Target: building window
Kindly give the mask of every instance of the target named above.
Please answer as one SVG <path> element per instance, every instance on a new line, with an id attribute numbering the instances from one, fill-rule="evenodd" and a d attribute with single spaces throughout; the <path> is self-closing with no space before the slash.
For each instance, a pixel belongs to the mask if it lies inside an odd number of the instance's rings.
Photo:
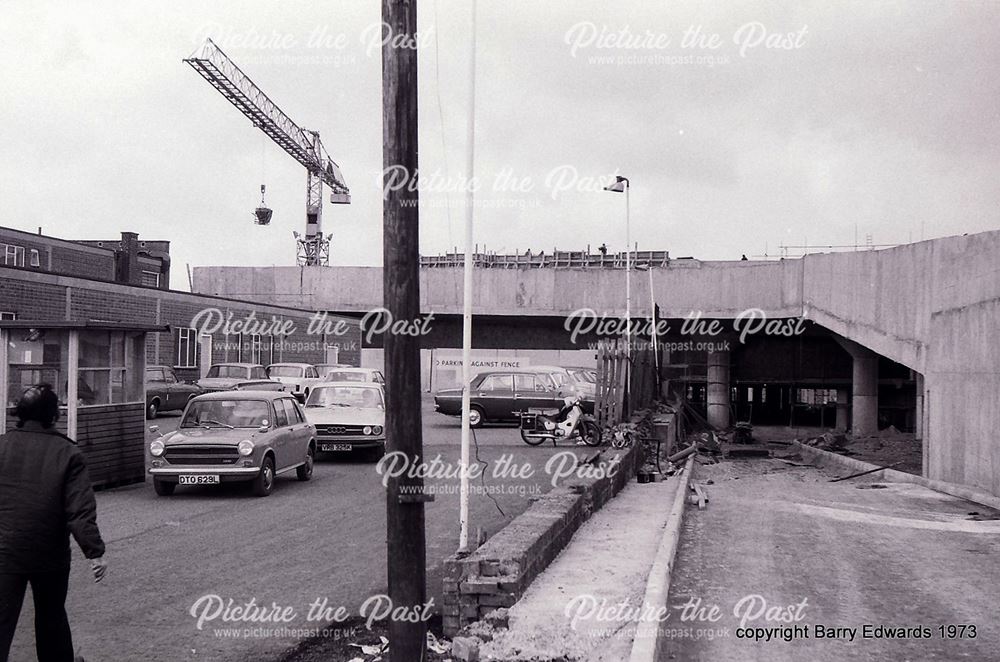
<path id="1" fill-rule="evenodd" d="M 61 405 L 66 405 L 68 366 L 68 331 L 50 330 L 21 329 L 9 331 L 7 352 L 8 360 L 7 406 L 12 406 L 16 404 L 24 390 L 35 384 L 50 383 L 56 391 Z"/>
<path id="2" fill-rule="evenodd" d="M 262 363 L 263 351 L 262 336 L 258 334 L 252 334 L 250 337 L 251 362 L 259 364 Z"/>
<path id="3" fill-rule="evenodd" d="M 77 384 L 78 405 L 86 406 L 141 402 L 143 398 L 144 371 L 139 368 L 144 345 L 144 336 L 140 333 L 129 333 L 118 331 L 81 331 L 79 337 L 79 378 Z"/>
<path id="4" fill-rule="evenodd" d="M 0 253 L 4 258 L 4 264 L 7 266 L 15 266 L 24 267 L 25 261 L 25 251 L 24 247 L 10 244 L 6 244 L 0 243 Z"/>
<path id="5" fill-rule="evenodd" d="M 17 312 L 0 312 L 0 320 L 17 320 Z"/>
<path id="6" fill-rule="evenodd" d="M 40 255 L 38 249 L 30 249 L 30 266 L 35 267 L 40 267 Z"/>
<path id="7" fill-rule="evenodd" d="M 158 288 L 160 284 L 160 273 L 144 270 L 141 273 L 141 283 L 143 286 L 156 287 Z"/>
<path id="8" fill-rule="evenodd" d="M 196 329 L 188 328 L 176 328 L 176 342 L 177 352 L 175 368 L 190 368 L 197 367 L 197 357 L 198 333 Z"/>

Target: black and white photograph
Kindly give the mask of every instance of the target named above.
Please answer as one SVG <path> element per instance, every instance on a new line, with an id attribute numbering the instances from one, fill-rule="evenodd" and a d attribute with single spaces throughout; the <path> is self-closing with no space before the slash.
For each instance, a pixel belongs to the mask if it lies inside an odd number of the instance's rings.
<path id="1" fill-rule="evenodd" d="M 0 0 L 0 402 L 0 662 L 998 662 L 1000 649 L 1000 0 L 507 0 L 206 0 Z"/>

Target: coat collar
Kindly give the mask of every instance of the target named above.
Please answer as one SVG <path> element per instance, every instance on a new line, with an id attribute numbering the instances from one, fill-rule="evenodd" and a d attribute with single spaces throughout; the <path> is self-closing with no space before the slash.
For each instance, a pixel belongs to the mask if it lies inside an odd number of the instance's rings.
<path id="1" fill-rule="evenodd" d="M 30 420 L 25 422 L 20 426 L 15 429 L 27 432 L 39 432 L 48 433 L 56 431 L 54 427 L 46 428 L 39 421 Z"/>

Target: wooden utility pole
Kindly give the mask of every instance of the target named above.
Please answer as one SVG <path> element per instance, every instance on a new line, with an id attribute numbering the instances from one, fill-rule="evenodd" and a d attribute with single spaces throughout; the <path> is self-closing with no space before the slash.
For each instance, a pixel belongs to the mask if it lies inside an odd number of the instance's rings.
<path id="1" fill-rule="evenodd" d="M 417 52 L 416 47 L 417 13 L 416 0 L 382 0 L 383 35 L 382 60 L 383 99 L 383 151 L 384 173 L 396 172 L 401 167 L 409 178 L 415 179 L 418 171 Z M 405 471 L 401 477 L 389 479 L 386 497 L 388 590 L 394 609 L 404 608 L 410 613 L 422 612 L 426 599 L 426 563 L 424 502 L 422 478 L 409 477 Z M 405 186 L 390 186 L 386 178 L 383 189 L 383 248 L 384 304 L 394 321 L 416 321 L 420 315 L 419 270 L 419 222 L 417 185 L 409 180 Z M 414 467 L 422 461 L 420 337 L 387 333 L 384 337 L 386 380 L 386 430 L 388 450 L 404 452 Z M 426 622 L 389 621 L 390 656 L 394 662 L 419 662 L 426 658 Z"/>

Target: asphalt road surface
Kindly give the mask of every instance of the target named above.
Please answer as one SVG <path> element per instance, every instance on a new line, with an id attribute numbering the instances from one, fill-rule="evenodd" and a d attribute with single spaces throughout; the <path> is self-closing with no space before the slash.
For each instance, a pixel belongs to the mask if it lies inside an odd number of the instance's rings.
<path id="1" fill-rule="evenodd" d="M 108 546 L 109 574 L 101 584 L 93 584 L 87 563 L 76 548 L 67 604 L 76 647 L 89 660 L 257 660 L 273 658 L 299 641 L 305 631 L 324 624 L 306 621 L 311 603 L 325 599 L 327 609 L 341 608 L 356 617 L 365 601 L 386 591 L 385 507 L 384 488 L 372 462 L 359 457 L 318 461 L 312 482 L 300 483 L 292 475 L 279 478 L 272 496 L 255 499 L 237 485 L 179 488 L 174 497 L 157 498 L 150 482 L 98 493 L 99 524 Z M 477 432 L 480 458 L 493 464 L 484 476 L 502 510 L 485 494 L 472 494 L 470 522 L 492 534 L 529 506 L 529 494 L 551 490 L 551 481 L 543 466 L 550 456 L 575 447 L 527 447 L 514 427 L 488 427 Z M 439 494 L 426 508 L 428 594 L 439 608 L 441 601 L 441 561 L 456 550 L 458 538 L 458 491 Z M 423 433 L 427 461 L 438 455 L 458 465 L 460 428 L 457 420 L 435 414 L 425 398 Z M 294 617 L 266 623 L 223 622 L 221 614 L 199 625 L 189 610 L 204 597 L 197 614 L 211 615 L 217 609 L 212 594 L 238 607 L 253 599 L 259 605 L 293 609 Z M 29 591 L 9 659 L 15 662 L 34 660 L 33 616 Z M 531 477 L 492 476 L 493 466 L 506 455 L 513 467 L 528 461 L 535 472 Z M 164 432 L 177 426 L 178 414 L 166 414 L 156 421 Z M 448 492 L 457 485 L 457 478 L 426 481 Z"/>
<path id="2" fill-rule="evenodd" d="M 995 615 L 1000 582 L 1000 524 L 992 510 L 913 485 L 877 483 L 861 478 L 831 484 L 828 479 L 837 474 L 762 459 L 698 467 L 694 480 L 715 482 L 707 487 L 710 501 L 706 510 L 687 509 L 668 605 L 672 612 L 662 627 L 668 635 L 660 660 L 766 661 L 905 660 L 972 660 L 983 662 L 1000 659 L 1000 628 Z M 739 626 L 761 629 L 762 640 L 739 638 Z"/>

